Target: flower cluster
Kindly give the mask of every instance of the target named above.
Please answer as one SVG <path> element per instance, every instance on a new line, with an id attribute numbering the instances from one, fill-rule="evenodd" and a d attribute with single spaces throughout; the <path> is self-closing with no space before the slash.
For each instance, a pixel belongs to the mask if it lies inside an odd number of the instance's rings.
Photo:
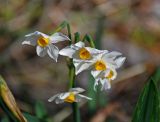
<path id="1" fill-rule="evenodd" d="M 92 75 L 95 79 L 94 89 L 96 90 L 96 87 L 100 82 L 102 86 L 102 90 L 110 89 L 111 87 L 111 81 L 115 79 L 117 76 L 117 74 L 116 69 L 120 68 L 124 62 L 126 58 L 122 56 L 122 54 L 118 52 L 112 51 L 114 52 L 110 52 L 107 50 L 98 50 L 94 48 L 89 47 L 85 47 L 85 44 L 81 41 L 79 41 L 79 42 L 70 46 L 65 47 L 64 49 L 60 50 L 59 54 L 65 56 L 69 56 L 67 57 L 73 58 L 73 62 L 76 70 L 76 75 L 83 71 L 88 69 L 92 71 L 91 72 Z"/>
<path id="2" fill-rule="evenodd" d="M 91 73 L 95 80 L 94 89 L 95 91 L 97 85 L 101 84 L 101 90 L 106 90 L 111 88 L 111 81 L 115 79 L 117 76 L 117 72 L 116 70 L 121 67 L 124 62 L 126 58 L 122 56 L 122 54 L 118 52 L 112 51 L 114 52 L 110 52 L 107 50 L 100 50 L 93 48 L 89 47 L 85 47 L 85 46 L 84 42 L 80 41 L 75 44 L 72 44 L 60 50 L 54 44 L 59 42 L 68 40 L 71 41 L 67 36 L 61 33 L 54 33 L 54 34 L 50 36 L 38 31 L 34 32 L 25 36 L 25 40 L 21 43 L 23 44 L 32 45 L 32 46 L 36 46 L 36 51 L 38 56 L 43 57 L 47 54 L 48 54 L 50 58 L 51 58 L 57 62 L 58 56 L 59 54 L 63 56 L 66 56 L 73 59 L 73 63 L 75 67 L 75 74 L 77 75 L 83 71 L 86 70 L 91 70 Z M 68 91 L 70 92 L 60 93 L 56 95 L 55 95 L 48 100 L 49 102 L 54 101 L 58 104 L 58 103 L 69 102 L 69 103 L 78 102 L 82 100 L 83 99 L 91 100 L 91 98 L 85 96 L 78 93 L 84 92 L 84 89 L 80 88 L 72 88 Z"/>

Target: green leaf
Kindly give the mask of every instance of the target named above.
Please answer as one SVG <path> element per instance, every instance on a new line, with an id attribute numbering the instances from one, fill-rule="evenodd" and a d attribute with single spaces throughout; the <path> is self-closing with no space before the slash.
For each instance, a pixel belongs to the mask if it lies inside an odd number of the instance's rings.
<path id="1" fill-rule="evenodd" d="M 57 32 L 58 32 L 65 28 L 66 26 L 67 28 L 68 36 L 71 40 L 72 39 L 71 34 L 70 24 L 66 21 L 64 21 L 55 29 L 54 33 Z M 72 42 L 73 41 L 70 41 L 70 45 Z"/>
<path id="2" fill-rule="evenodd" d="M 132 120 L 132 122 L 160 122 L 160 103 L 158 90 L 152 77 L 150 79 L 145 86 L 138 100 L 134 113 Z"/>
<path id="3" fill-rule="evenodd" d="M 157 68 L 157 69 L 152 76 L 153 79 L 156 85 L 159 85 L 160 83 L 160 68 Z"/>
<path id="4" fill-rule="evenodd" d="M 71 29 L 70 30 L 70 25 L 71 24 L 67 23 L 67 28 L 68 36 L 72 41 Z M 71 41 L 70 40 L 70 42 L 71 42 Z"/>
<path id="5" fill-rule="evenodd" d="M 88 96 L 92 98 L 94 100 L 88 101 L 89 114 L 92 115 L 94 114 L 97 108 L 97 92 L 95 92 L 93 88 L 94 86 L 94 82 L 95 82 L 93 77 L 89 74 L 88 83 Z"/>
<path id="6" fill-rule="evenodd" d="M 9 119 L 6 117 L 5 117 L 0 121 L 3 122 L 9 122 Z"/>
<path id="7" fill-rule="evenodd" d="M 79 41 L 80 39 L 80 34 L 81 33 L 77 32 L 74 34 L 75 38 L 75 43 Z"/>
<path id="8" fill-rule="evenodd" d="M 64 21 L 55 29 L 54 33 L 57 32 L 61 31 L 61 30 L 67 26 L 68 22 L 67 21 Z"/>
<path id="9" fill-rule="evenodd" d="M 38 100 L 35 106 L 35 108 L 36 116 L 41 119 L 45 119 L 47 116 L 47 111 L 43 103 L 39 101 Z"/>
<path id="10" fill-rule="evenodd" d="M 24 115 L 28 121 L 29 122 L 41 122 L 38 118 L 27 113 L 24 113 Z"/>
<path id="11" fill-rule="evenodd" d="M 82 41 L 84 41 L 82 42 L 88 41 L 88 42 L 92 48 L 96 48 L 95 47 L 94 41 L 90 35 L 86 34 L 83 39 Z"/>

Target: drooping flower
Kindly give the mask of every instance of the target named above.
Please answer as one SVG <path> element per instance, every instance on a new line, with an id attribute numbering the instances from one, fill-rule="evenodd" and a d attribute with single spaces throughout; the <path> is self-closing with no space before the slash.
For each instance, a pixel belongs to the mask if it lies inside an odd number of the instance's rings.
<path id="1" fill-rule="evenodd" d="M 84 99 L 91 100 L 93 99 L 86 96 L 79 94 L 80 93 L 84 92 L 85 90 L 81 88 L 71 88 L 69 91 L 69 92 L 60 93 L 55 95 L 48 99 L 49 102 L 55 101 L 56 105 L 57 104 L 65 102 L 71 103 L 75 102 L 79 102 Z"/>
<path id="2" fill-rule="evenodd" d="M 118 52 L 112 51 L 114 52 L 110 52 L 103 50 L 100 51 L 102 52 L 95 54 L 94 53 L 93 59 L 89 61 L 81 60 L 74 60 L 73 58 L 73 62 L 76 69 L 76 73 L 78 73 L 85 70 L 90 69 L 92 75 L 95 79 L 94 89 L 100 82 L 102 86 L 102 89 L 106 89 L 104 90 L 111 88 L 111 86 L 110 82 L 116 78 L 117 76 L 117 74 L 116 69 L 120 68 L 124 62 L 126 58 L 122 56 L 122 54 Z"/>
<path id="3" fill-rule="evenodd" d="M 104 88 L 104 90 L 112 88 L 111 87 L 111 81 L 115 79 L 117 76 L 117 74 L 116 69 L 120 68 L 124 62 L 126 58 L 120 55 L 122 55 L 122 54 L 118 52 L 111 52 L 107 53 L 103 53 L 102 55 L 96 57 L 99 57 L 94 61 L 91 73 L 92 75 L 95 79 L 94 90 L 96 86 L 100 83 L 101 83 L 102 87 L 101 89 L 103 90 Z"/>
<path id="4" fill-rule="evenodd" d="M 21 43 L 23 44 L 32 45 L 32 46 L 36 46 L 36 51 L 38 56 L 43 57 L 47 54 L 53 59 L 57 62 L 58 54 L 59 54 L 59 50 L 57 46 L 53 45 L 54 44 L 62 41 L 69 40 L 70 40 L 67 36 L 61 33 L 57 33 L 59 32 L 53 34 L 53 35 L 50 36 L 38 31 L 36 31 L 34 32 L 29 34 L 25 36 L 25 40 Z"/>
<path id="5" fill-rule="evenodd" d="M 82 41 L 79 42 L 70 46 L 65 47 L 65 48 L 59 51 L 60 55 L 67 56 L 71 58 L 73 58 L 73 63 L 75 67 L 75 71 L 76 75 L 85 70 L 91 70 L 91 73 L 92 75 L 95 79 L 94 90 L 98 84 L 101 83 L 102 87 L 102 89 L 107 89 L 111 88 L 111 86 L 110 82 L 116 78 L 117 76 L 117 74 L 116 69 L 120 68 L 124 62 L 126 58 L 122 56 L 123 55 L 119 52 L 114 51 L 110 52 L 107 50 L 100 50 L 93 48 L 89 47 L 85 47 L 85 45 Z"/>
<path id="6" fill-rule="evenodd" d="M 93 61 L 97 55 L 104 52 L 106 53 L 109 51 L 105 50 L 105 51 L 98 50 L 94 48 L 89 47 L 85 47 L 85 44 L 81 41 L 77 42 L 79 43 L 73 44 L 71 45 L 66 47 L 61 50 L 60 50 L 59 54 L 64 56 L 68 56 L 69 58 L 73 58 L 73 62 L 76 68 L 76 75 L 83 71 L 83 70 L 88 69 L 89 69 L 92 64 Z"/>
<path id="7" fill-rule="evenodd" d="M 92 68 L 91 74 L 95 77 L 100 76 L 98 75 L 104 74 L 104 70 L 105 72 L 109 70 L 108 69 L 112 71 L 114 73 L 116 69 L 120 68 L 124 62 L 126 58 L 120 55 L 122 55 L 122 54 L 118 52 L 112 51 L 114 52 L 105 53 L 105 52 L 101 54 L 98 54 L 93 61 L 92 64 L 93 65 Z"/>
<path id="8" fill-rule="evenodd" d="M 115 79 L 117 77 L 117 73 L 116 70 L 106 69 L 108 70 L 100 71 L 102 72 L 98 71 L 97 70 L 97 74 L 94 72 L 95 73 L 91 72 L 91 73 L 95 79 L 94 88 L 95 92 L 96 90 L 96 86 L 100 84 L 101 84 L 102 88 L 101 86 L 101 90 L 106 90 L 111 88 L 111 81 Z"/>
<path id="9" fill-rule="evenodd" d="M 93 58 L 93 59 L 87 61 L 85 60 L 79 60 L 73 59 L 73 62 L 76 69 L 76 74 L 77 74 L 85 70 L 90 69 L 92 70 L 92 75 L 96 75 L 100 73 L 105 70 L 110 69 L 114 70 L 120 67 L 121 67 L 124 62 L 126 58 L 121 56 L 122 54 L 118 52 L 109 52 L 106 50 L 100 50 L 102 51 L 97 51 L 97 53 L 94 53 Z"/>

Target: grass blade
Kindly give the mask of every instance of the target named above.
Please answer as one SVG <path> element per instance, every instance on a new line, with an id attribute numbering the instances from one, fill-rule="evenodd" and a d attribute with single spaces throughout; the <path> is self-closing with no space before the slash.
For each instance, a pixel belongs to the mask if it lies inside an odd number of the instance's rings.
<path id="1" fill-rule="evenodd" d="M 150 79 L 144 87 L 143 91 L 141 93 L 136 106 L 132 120 L 132 122 L 160 122 L 160 103 L 158 90 L 152 77 Z"/>

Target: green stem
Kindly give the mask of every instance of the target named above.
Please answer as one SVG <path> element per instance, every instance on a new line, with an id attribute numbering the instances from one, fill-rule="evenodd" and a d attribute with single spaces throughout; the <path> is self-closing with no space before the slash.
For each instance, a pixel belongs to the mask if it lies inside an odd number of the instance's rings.
<path id="1" fill-rule="evenodd" d="M 70 80 L 69 84 L 69 88 L 74 88 L 75 86 L 75 68 L 73 64 L 73 60 L 71 59 L 70 58 L 69 71 L 69 82 Z M 72 102 L 73 117 L 74 122 L 80 122 L 80 114 L 78 106 L 78 103 L 74 102 L 73 104 Z"/>
<path id="2" fill-rule="evenodd" d="M 73 63 L 73 59 L 69 59 L 69 66 L 68 64 L 69 70 L 69 88 L 72 88 L 76 87 L 75 80 L 75 68 Z M 72 103 L 73 117 L 73 121 L 76 122 L 81 122 L 80 117 L 80 113 L 78 105 L 79 104 L 75 102 L 73 103 Z M 73 42 L 71 33 L 70 25 L 68 24 L 67 23 L 67 27 L 68 35 L 69 37 L 72 41 L 70 41 L 70 46 Z M 76 33 L 75 37 L 76 36 L 75 40 L 76 42 L 79 37 L 78 35 L 80 34 Z"/>
<path id="3" fill-rule="evenodd" d="M 89 79 L 88 84 L 88 96 L 89 96 L 93 99 L 95 100 L 93 101 L 89 101 L 88 108 L 89 106 L 89 114 L 92 115 L 95 113 L 98 99 L 95 97 L 97 97 L 97 93 L 95 93 L 94 89 L 93 91 L 94 82 L 94 78 L 90 75 L 89 74 L 89 78 L 88 81 Z M 95 43 L 91 36 L 86 34 L 83 39 L 84 43 L 86 40 L 90 45 L 92 48 L 95 48 Z"/>
<path id="4" fill-rule="evenodd" d="M 69 88 L 74 88 L 75 86 L 75 68 L 73 64 L 73 60 L 71 59 L 68 61 L 70 62 L 69 67 L 69 79 L 70 83 L 69 81 L 70 85 L 69 83 Z"/>
<path id="5" fill-rule="evenodd" d="M 80 117 L 80 113 L 78 105 L 79 104 L 75 102 L 72 104 L 73 110 L 73 116 L 74 122 L 81 122 Z"/>

